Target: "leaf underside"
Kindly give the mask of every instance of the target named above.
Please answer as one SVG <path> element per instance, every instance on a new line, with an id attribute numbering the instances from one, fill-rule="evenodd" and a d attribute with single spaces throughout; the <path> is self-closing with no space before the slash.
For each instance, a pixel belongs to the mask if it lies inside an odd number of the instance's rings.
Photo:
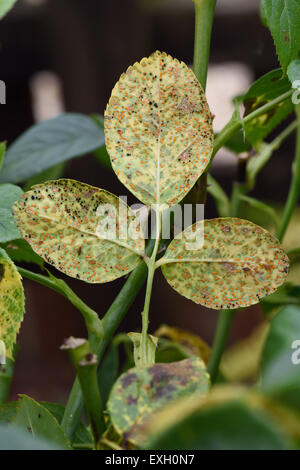
<path id="1" fill-rule="evenodd" d="M 165 262 L 162 266 L 163 274 L 170 285 L 181 294 L 199 304 L 215 309 L 247 307 L 258 302 L 261 298 L 274 292 L 283 282 L 288 272 L 289 261 L 287 256 L 282 249 L 277 239 L 265 230 L 248 221 L 235 218 L 219 218 L 198 222 L 177 236 L 168 247 L 165 256 Z M 203 230 L 204 222 L 204 246 L 199 250 L 186 250 L 187 236 L 191 234 L 191 230 L 197 232 Z"/>
<path id="2" fill-rule="evenodd" d="M 15 266 L 3 249 L 0 248 L 0 339 L 5 342 L 7 356 L 12 359 L 13 347 L 16 341 L 16 337 L 23 319 L 24 309 L 24 296 L 21 278 Z"/>
<path id="3" fill-rule="evenodd" d="M 107 191 L 71 180 L 62 179 L 35 186 L 31 191 L 26 192 L 14 208 L 14 214 L 16 222 L 24 238 L 41 257 L 61 271 L 72 277 L 78 278 L 90 283 L 104 283 L 125 275 L 136 267 L 140 260 L 140 256 L 131 250 L 144 251 L 144 239 L 140 238 L 136 239 L 119 240 L 119 227 L 117 223 L 116 239 L 110 239 L 100 238 L 97 229 L 100 218 L 97 214 L 98 207 L 102 204 L 109 204 L 118 210 L 119 204 L 124 209 L 128 209 L 127 216 L 117 215 L 117 222 L 121 225 L 126 221 L 128 228 L 136 220 L 134 215 L 123 201 Z"/>
<path id="4" fill-rule="evenodd" d="M 206 371 L 203 361 L 198 358 L 194 357 L 183 361 L 166 364 L 156 364 L 149 367 L 139 367 L 132 369 L 120 376 L 113 388 L 108 403 L 108 408 L 112 422 L 118 433 L 123 434 L 125 438 L 131 441 L 140 441 L 142 438 L 140 434 L 140 427 L 152 414 L 177 398 L 186 397 L 196 394 L 202 394 L 208 392 L 209 382 L 209 377 Z"/>
<path id="5" fill-rule="evenodd" d="M 146 204 L 166 204 L 173 205 L 180 201 L 191 188 L 205 169 L 210 159 L 213 143 L 212 118 L 201 86 L 192 71 L 183 63 L 164 53 L 156 52 L 155 53 L 130 67 L 121 77 L 114 88 L 105 113 L 105 133 L 106 145 L 114 170 L 121 181 L 136 197 Z"/>

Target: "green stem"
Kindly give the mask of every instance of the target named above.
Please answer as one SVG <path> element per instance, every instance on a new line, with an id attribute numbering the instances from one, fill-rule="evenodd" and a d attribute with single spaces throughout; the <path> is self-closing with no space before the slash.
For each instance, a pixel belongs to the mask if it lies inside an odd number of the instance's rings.
<path id="1" fill-rule="evenodd" d="M 281 221 L 281 224 L 277 236 L 280 241 L 282 241 L 284 237 L 294 211 L 298 202 L 300 194 L 300 106 L 298 103 L 295 107 L 298 120 L 297 135 L 296 149 L 295 156 L 292 168 L 292 181 L 290 187 L 288 196 Z"/>
<path id="2" fill-rule="evenodd" d="M 121 290 L 102 320 L 102 324 L 104 329 L 104 338 L 90 339 L 92 351 L 97 353 L 99 363 L 104 354 L 106 348 L 113 335 L 144 284 L 147 274 L 147 265 L 142 261 L 137 268 L 132 272 Z M 75 379 L 65 410 L 61 425 L 67 435 L 71 441 L 80 419 L 83 408 L 83 398 L 78 378 Z M 152 252 L 155 242 L 154 240 L 150 240 L 146 251 L 148 255 Z"/>
<path id="3" fill-rule="evenodd" d="M 231 324 L 235 314 L 235 310 L 221 310 L 220 312 L 214 339 L 210 358 L 208 364 L 208 371 L 210 375 L 212 384 L 214 383 L 218 374 L 220 362 L 221 362 L 222 355 L 226 346 L 228 336 Z"/>
<path id="4" fill-rule="evenodd" d="M 193 0 L 195 8 L 195 24 L 194 47 L 194 53 L 193 70 L 195 75 L 202 86 L 204 92 L 206 88 L 207 75 L 210 52 L 210 48 L 211 36 L 216 0 Z M 206 200 L 207 186 L 207 176 L 204 172 L 200 177 L 197 184 L 196 199 L 196 204 L 205 204 Z"/>
<path id="5" fill-rule="evenodd" d="M 219 150 L 229 139 L 233 135 L 244 125 L 266 113 L 279 104 L 284 101 L 288 99 L 292 94 L 294 90 L 290 90 L 271 101 L 265 105 L 260 107 L 240 120 L 231 120 L 220 132 L 215 139 L 213 152 L 211 161 L 206 170 L 208 170 L 212 162 L 212 160 L 215 155 Z"/>
<path id="6" fill-rule="evenodd" d="M 156 236 L 155 245 L 151 256 L 148 263 L 148 274 L 146 291 L 144 307 L 142 314 L 142 329 L 141 344 L 142 364 L 146 366 L 150 364 L 150 358 L 148 358 L 148 345 L 147 347 L 148 339 L 149 313 L 149 310 L 154 276 L 156 268 L 156 259 L 159 247 L 161 231 L 161 212 L 158 210 L 156 214 Z"/>
<path id="7" fill-rule="evenodd" d="M 99 390 L 97 375 L 97 356 L 92 353 L 91 347 L 88 341 L 73 338 L 69 338 L 61 348 L 68 350 L 72 362 L 76 370 L 84 399 L 84 401 L 96 446 L 101 436 L 105 430 L 105 425 L 102 402 Z"/>
<path id="8" fill-rule="evenodd" d="M 63 280 L 55 278 L 52 274 L 48 277 L 35 273 L 23 268 L 18 267 L 18 271 L 23 277 L 27 278 L 47 287 L 48 287 L 62 295 L 70 301 L 81 313 L 84 318 L 88 331 L 89 331 L 97 336 L 102 337 L 103 335 L 103 327 L 101 321 L 98 316 L 96 312 L 86 305 Z"/>
<path id="9" fill-rule="evenodd" d="M 0 365 L 0 404 L 6 402 L 8 398 L 14 370 L 14 362 L 10 359 L 6 358 L 6 364 L 4 364 Z"/>
<path id="10" fill-rule="evenodd" d="M 216 0 L 193 0 L 195 7 L 195 27 L 194 50 L 194 60 L 193 69 L 195 74 L 203 88 L 205 91 L 206 85 L 207 75 L 210 52 L 211 33 L 215 8 L 216 4 Z"/>

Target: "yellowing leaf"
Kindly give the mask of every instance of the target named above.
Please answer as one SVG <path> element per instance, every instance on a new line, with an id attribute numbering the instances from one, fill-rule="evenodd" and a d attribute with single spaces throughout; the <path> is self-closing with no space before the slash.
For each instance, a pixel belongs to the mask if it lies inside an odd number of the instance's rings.
<path id="1" fill-rule="evenodd" d="M 50 181 L 36 186 L 30 191 L 26 192 L 14 207 L 14 214 L 16 222 L 23 236 L 33 249 L 37 253 L 56 268 L 70 276 L 92 283 L 101 283 L 110 281 L 126 274 L 135 268 L 144 252 L 144 240 L 141 236 L 137 220 L 132 212 L 125 203 L 114 195 L 104 190 L 71 180 L 62 179 L 55 181 Z M 131 227 L 136 227 L 136 238 L 129 233 Z M 107 221 L 107 231 L 103 227 Z"/>
<path id="2" fill-rule="evenodd" d="M 289 264 L 288 257 L 280 246 L 278 240 L 267 231 L 248 221 L 235 218 L 218 218 L 198 222 L 177 236 L 169 246 L 163 259 L 158 263 L 162 265 L 162 271 L 168 282 L 176 291 L 195 302 L 214 309 L 229 309 L 248 306 L 257 303 L 261 298 L 274 292 L 283 282 L 287 274 Z M 202 248 L 197 250 L 186 250 L 187 238 L 191 236 L 192 229 L 196 234 L 202 232 L 204 227 L 204 244 Z"/>
<path id="3" fill-rule="evenodd" d="M 113 425 L 119 434 L 123 434 L 125 438 L 133 442 L 141 441 L 140 430 L 140 426 L 155 412 L 175 400 L 182 397 L 189 397 L 196 394 L 203 394 L 208 391 L 209 383 L 209 377 L 202 360 L 198 358 L 194 357 L 181 361 L 168 364 L 155 364 L 148 367 L 139 367 L 131 369 L 120 376 L 113 388 L 108 403 L 108 409 Z"/>
<path id="4" fill-rule="evenodd" d="M 16 337 L 23 319 L 24 309 L 24 296 L 21 278 L 14 264 L 7 255 L 4 250 L 0 248 L 0 338 L 5 344 L 7 357 L 12 358 L 13 347 L 16 341 Z"/>
<path id="5" fill-rule="evenodd" d="M 176 343 L 180 344 L 190 355 L 199 356 L 207 365 L 210 355 L 210 348 L 206 342 L 203 339 L 196 335 L 181 329 L 175 327 L 171 327 L 167 325 L 161 325 L 159 329 L 155 332 L 155 336 L 161 337 L 165 337 Z"/>
<path id="6" fill-rule="evenodd" d="M 124 185 L 138 198 L 146 204 L 164 204 L 173 205 L 180 201 L 191 188 L 208 165 L 212 151 L 213 140 L 212 119 L 202 88 L 192 71 L 183 63 L 164 53 L 157 52 L 128 68 L 114 88 L 105 113 L 105 128 L 106 146 L 115 172 Z"/>

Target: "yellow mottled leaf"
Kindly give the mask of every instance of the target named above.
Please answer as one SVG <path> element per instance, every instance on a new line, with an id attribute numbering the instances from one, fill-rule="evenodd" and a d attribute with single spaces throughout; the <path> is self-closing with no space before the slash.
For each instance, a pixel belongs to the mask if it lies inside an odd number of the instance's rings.
<path id="1" fill-rule="evenodd" d="M 261 298 L 274 292 L 284 281 L 288 272 L 289 260 L 276 238 L 264 229 L 248 221 L 235 218 L 218 218 L 198 222 L 181 233 L 172 241 L 167 250 L 164 258 L 159 261 L 164 275 L 171 286 L 184 296 L 195 302 L 214 309 L 230 309 L 249 306 L 258 302 Z M 197 233 L 204 234 L 203 246 L 198 249 L 190 249 L 192 231 L 196 239 Z"/>
<path id="2" fill-rule="evenodd" d="M 208 165 L 212 152 L 213 140 L 212 119 L 203 90 L 193 72 L 183 63 L 164 53 L 157 52 L 130 67 L 121 77 L 114 88 L 105 113 L 105 132 L 106 146 L 115 172 L 124 185 L 138 198 L 147 205 L 156 204 L 164 204 L 173 205 L 180 201 L 191 188 Z"/>
<path id="3" fill-rule="evenodd" d="M 155 332 L 155 336 L 161 337 L 165 337 L 176 343 L 180 344 L 189 354 L 195 356 L 199 356 L 207 365 L 210 355 L 210 348 L 206 342 L 203 339 L 196 335 L 191 333 L 175 327 L 171 327 L 167 325 L 161 325 L 159 329 Z"/>
<path id="4" fill-rule="evenodd" d="M 14 264 L 7 255 L 4 250 L 0 248 L 0 339 L 5 345 L 7 357 L 12 358 L 13 347 L 16 341 L 16 337 L 23 319 L 24 309 L 24 296 L 21 278 Z"/>
<path id="5" fill-rule="evenodd" d="M 110 281 L 126 274 L 135 268 L 143 255 L 145 242 L 141 235 L 139 224 L 134 214 L 121 199 L 105 190 L 71 180 L 63 180 L 51 181 L 36 186 L 31 190 L 25 193 L 14 207 L 14 214 L 16 222 L 23 236 L 33 249 L 37 253 L 56 268 L 70 276 L 92 283 L 101 283 Z"/>

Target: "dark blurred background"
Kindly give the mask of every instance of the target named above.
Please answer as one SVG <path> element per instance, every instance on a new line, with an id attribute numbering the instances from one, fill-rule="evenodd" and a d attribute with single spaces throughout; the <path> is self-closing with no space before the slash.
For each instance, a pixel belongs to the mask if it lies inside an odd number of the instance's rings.
<path id="1" fill-rule="evenodd" d="M 103 113 L 114 84 L 129 65 L 157 49 L 163 50 L 191 65 L 193 54 L 194 16 L 192 0 L 19 0 L 15 8 L 0 24 L 0 79 L 5 81 L 7 86 L 7 104 L 0 107 L 0 140 L 11 142 L 35 122 L 50 118 L 64 111 L 87 113 Z M 26 313 L 20 336 L 20 349 L 11 397 L 16 398 L 16 391 L 28 394 L 38 399 L 64 402 L 74 375 L 65 353 L 59 351 L 59 347 L 65 337 L 86 335 L 84 325 L 79 313 L 59 295 L 25 279 L 26 301 Z M 271 37 L 259 18 L 259 0 L 221 0 L 218 5 L 212 34 L 211 55 L 207 94 L 212 111 L 216 115 L 215 126 L 217 132 L 228 121 L 232 112 L 231 98 L 245 92 L 252 81 L 278 65 Z M 205 309 L 183 298 L 170 288 L 159 273 L 156 277 L 151 307 L 151 333 L 163 322 L 192 331 L 211 343 L 218 313 Z M 255 195 L 268 200 L 282 201 L 286 194 L 290 177 L 293 144 L 293 140 L 284 144 L 260 176 Z M 65 175 L 109 190 L 119 195 L 127 193 L 113 173 L 101 167 L 92 155 L 69 162 Z M 105 285 L 93 286 L 68 278 L 69 285 L 93 308 L 102 316 L 110 305 L 124 283 L 124 278 Z M 211 172 L 228 192 L 236 170 L 236 159 L 230 152 L 221 151 L 216 158 Z M 230 336 L 230 342 L 245 337 L 263 316 L 258 306 L 237 313 Z M 142 292 L 122 323 L 120 331 L 134 331 L 140 328 L 144 292 Z M 206 219 L 216 215 L 214 202 L 209 197 L 206 209 Z"/>

